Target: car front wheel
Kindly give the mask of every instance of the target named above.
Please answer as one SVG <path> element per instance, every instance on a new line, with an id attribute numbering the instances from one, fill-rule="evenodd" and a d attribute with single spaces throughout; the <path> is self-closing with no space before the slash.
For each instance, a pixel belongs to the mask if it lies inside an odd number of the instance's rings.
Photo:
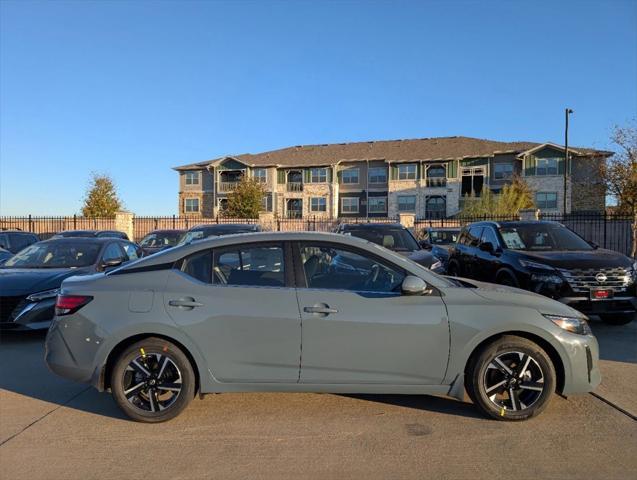
<path id="1" fill-rule="evenodd" d="M 603 322 L 612 325 L 624 325 L 632 322 L 635 317 L 634 313 L 622 313 L 618 314 L 609 314 L 599 315 Z"/>
<path id="2" fill-rule="evenodd" d="M 527 339 L 514 336 L 505 336 L 488 345 L 476 354 L 469 363 L 465 376 L 465 385 L 469 395 L 479 409 L 486 415 L 499 420 L 519 421 L 527 419 L 540 413 L 547 405 L 556 386 L 556 376 L 554 367 L 548 355 L 539 345 Z"/>
<path id="3" fill-rule="evenodd" d="M 179 348 L 170 342 L 159 338 L 149 338 L 132 345 L 123 351 L 116 360 L 111 376 L 111 389 L 117 405 L 133 420 L 150 423 L 156 423 L 170 420 L 183 411 L 193 398 L 195 393 L 195 376 L 189 360 Z"/>

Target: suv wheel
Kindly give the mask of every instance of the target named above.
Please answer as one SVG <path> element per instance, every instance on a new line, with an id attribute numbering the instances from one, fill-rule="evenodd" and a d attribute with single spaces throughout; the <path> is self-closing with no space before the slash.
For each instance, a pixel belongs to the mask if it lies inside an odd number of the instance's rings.
<path id="1" fill-rule="evenodd" d="M 519 421 L 527 419 L 544 411 L 556 386 L 556 376 L 554 367 L 548 355 L 538 344 L 524 338 L 512 336 L 505 336 L 488 345 L 475 355 L 468 364 L 465 376 L 465 385 L 470 397 L 482 413 L 499 420 Z"/>
<path id="2" fill-rule="evenodd" d="M 455 262 L 450 262 L 447 269 L 447 274 L 448 276 L 457 277 L 460 275 L 459 272 L 459 268 L 457 263 Z"/>
<path id="3" fill-rule="evenodd" d="M 624 325 L 629 323 L 634 320 L 635 314 L 633 313 L 621 313 L 617 314 L 609 314 L 599 315 L 603 322 L 612 325 Z"/>
<path id="4" fill-rule="evenodd" d="M 165 340 L 157 338 L 149 338 L 132 345 L 123 351 L 116 360 L 111 377 L 111 389 L 116 402 L 126 415 L 137 421 L 155 423 L 170 420 L 183 411 L 193 398 L 195 393 L 195 376 L 191 365 L 185 354 L 173 344 Z"/>

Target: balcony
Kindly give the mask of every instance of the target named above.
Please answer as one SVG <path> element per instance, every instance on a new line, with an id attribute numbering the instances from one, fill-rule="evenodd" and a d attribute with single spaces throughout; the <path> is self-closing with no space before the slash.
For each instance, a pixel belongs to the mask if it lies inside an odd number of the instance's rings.
<path id="1" fill-rule="evenodd" d="M 287 185 L 287 191 L 290 192 L 299 192 L 303 191 L 303 183 L 301 182 L 288 182 Z"/>
<path id="2" fill-rule="evenodd" d="M 426 186 L 429 187 L 433 188 L 440 187 L 446 187 L 447 183 L 447 179 L 444 177 L 430 177 L 426 179 Z"/>
<path id="3" fill-rule="evenodd" d="M 220 181 L 222 182 L 218 182 L 218 189 L 217 191 L 222 193 L 225 192 L 229 192 L 233 190 L 238 185 L 239 181 Z"/>

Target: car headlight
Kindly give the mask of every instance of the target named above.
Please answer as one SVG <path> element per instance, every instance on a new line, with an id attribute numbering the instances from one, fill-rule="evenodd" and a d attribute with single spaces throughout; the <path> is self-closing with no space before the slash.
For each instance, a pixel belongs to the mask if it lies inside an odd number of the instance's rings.
<path id="1" fill-rule="evenodd" d="M 551 266 L 536 262 L 527 260 L 520 259 L 519 261 L 522 266 L 526 268 L 547 271 L 555 271 L 555 269 Z"/>
<path id="2" fill-rule="evenodd" d="M 55 298 L 59 293 L 61 289 L 57 288 L 56 289 L 52 289 L 40 292 L 34 293 L 26 297 L 28 301 L 37 302 L 50 298 Z"/>
<path id="3" fill-rule="evenodd" d="M 592 332 L 586 318 L 557 315 L 544 314 L 544 318 L 545 317 L 561 328 L 567 331 L 572 333 L 584 335 L 588 335 L 592 333 Z"/>

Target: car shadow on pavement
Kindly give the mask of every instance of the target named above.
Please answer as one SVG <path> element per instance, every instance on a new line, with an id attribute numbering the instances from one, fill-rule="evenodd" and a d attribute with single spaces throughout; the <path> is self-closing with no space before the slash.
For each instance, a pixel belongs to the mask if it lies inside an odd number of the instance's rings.
<path id="1" fill-rule="evenodd" d="M 44 361 L 44 342 L 46 331 L 34 332 L 3 332 L 0 336 L 0 389 L 37 400 L 94 414 L 114 418 L 126 419 L 108 393 L 100 393 L 88 385 L 72 382 L 61 378 L 49 371 Z"/>
<path id="2" fill-rule="evenodd" d="M 637 364 L 637 319 L 626 325 L 608 325 L 593 317 L 590 323 L 591 328 L 598 341 L 600 353 L 599 354 L 601 360 L 608 360 L 612 361 Z"/>
<path id="3" fill-rule="evenodd" d="M 462 402 L 451 398 L 447 398 L 428 395 L 409 395 L 389 394 L 385 395 L 379 394 L 347 394 L 342 396 L 372 402 L 387 404 L 389 405 L 436 413 L 480 419 L 485 419 L 475 408 L 472 403 Z"/>

